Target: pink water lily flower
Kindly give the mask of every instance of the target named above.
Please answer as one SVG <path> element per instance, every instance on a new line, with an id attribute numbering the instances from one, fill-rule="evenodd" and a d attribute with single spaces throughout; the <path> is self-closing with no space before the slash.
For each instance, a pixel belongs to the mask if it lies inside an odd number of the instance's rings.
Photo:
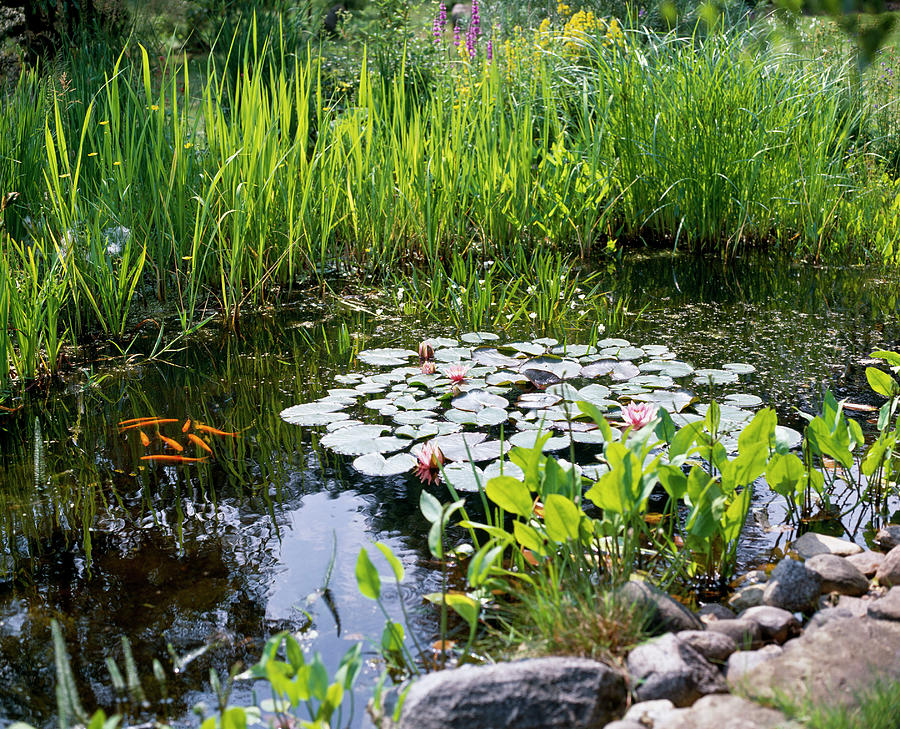
<path id="1" fill-rule="evenodd" d="M 444 462 L 444 457 L 439 447 L 432 442 L 428 442 L 423 445 L 417 457 L 417 462 L 414 468 L 414 472 L 423 483 L 429 484 L 438 482 L 440 478 L 440 469 Z"/>
<path id="2" fill-rule="evenodd" d="M 455 364 L 448 367 L 445 371 L 445 373 L 452 383 L 459 384 L 465 381 L 467 373 L 469 369 L 468 365 Z"/>
<path id="3" fill-rule="evenodd" d="M 430 360 L 424 360 L 420 365 L 420 369 L 423 374 L 434 374 L 436 371 L 436 367 L 434 362 Z"/>
<path id="4" fill-rule="evenodd" d="M 650 403 L 644 403 L 632 402 L 622 409 L 622 417 L 626 424 L 636 430 L 643 427 L 652 421 L 656 414 L 657 407 Z"/>

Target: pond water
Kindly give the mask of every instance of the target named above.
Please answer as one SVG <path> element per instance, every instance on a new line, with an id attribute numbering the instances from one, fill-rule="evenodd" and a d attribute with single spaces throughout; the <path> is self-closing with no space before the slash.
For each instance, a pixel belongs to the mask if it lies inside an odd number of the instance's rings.
<path id="1" fill-rule="evenodd" d="M 419 597 L 439 587 L 425 541 L 427 526 L 417 509 L 420 486 L 410 477 L 377 478 L 358 475 L 344 458 L 315 449 L 316 431 L 286 424 L 277 415 L 283 408 L 321 396 L 338 375 L 355 366 L 351 352 L 338 349 L 340 326 L 361 334 L 357 345 L 414 347 L 422 336 L 455 335 L 417 322 L 372 319 L 357 313 L 342 317 L 313 308 L 292 308 L 249 321 L 239 337 L 220 337 L 213 328 L 162 359 L 109 371 L 100 365 L 44 399 L 32 395 L 21 412 L 0 418 L 0 558 L 5 576 L 0 583 L 0 724 L 20 719 L 48 727 L 55 720 L 54 673 L 49 623 L 55 617 L 64 629 L 84 704 L 114 708 L 115 700 L 104 663 L 106 655 L 121 660 L 120 636 L 128 636 L 147 690 L 153 699 L 152 659 L 171 667 L 167 644 L 179 655 L 207 648 L 168 681 L 168 714 L 179 723 L 195 722 L 189 710 L 197 701 L 215 705 L 207 680 L 210 666 L 224 674 L 234 662 L 255 663 L 267 635 L 282 629 L 304 630 L 306 647 L 320 651 L 331 668 L 356 640 L 379 636 L 384 622 L 375 604 L 358 595 L 353 570 L 359 548 L 379 539 L 388 543 L 408 567 L 403 599 L 413 608 L 414 627 L 425 639 L 434 637 L 435 616 Z M 630 297 L 629 310 L 644 313 L 624 336 L 636 344 L 664 344 L 697 368 L 738 361 L 757 367 L 739 388 L 777 407 L 781 423 L 801 428 L 797 409 L 815 413 L 826 385 L 854 402 L 877 403 L 864 381 L 865 360 L 873 349 L 900 346 L 897 283 L 862 270 L 822 269 L 757 260 L 722 268 L 689 258 L 654 255 L 635 258 L 608 271 L 610 290 Z M 117 422 L 150 414 L 205 423 L 242 436 L 214 438 L 215 460 L 189 467 L 139 460 L 145 451 L 135 431 L 119 433 Z M 791 535 L 765 530 L 761 512 L 777 525 L 780 514 L 772 496 L 759 489 L 744 537 L 742 565 L 758 563 Z M 362 706 L 380 669 L 370 660 L 364 668 L 351 727 L 368 726 Z M 240 683 L 235 698 L 250 700 L 252 688 Z"/>

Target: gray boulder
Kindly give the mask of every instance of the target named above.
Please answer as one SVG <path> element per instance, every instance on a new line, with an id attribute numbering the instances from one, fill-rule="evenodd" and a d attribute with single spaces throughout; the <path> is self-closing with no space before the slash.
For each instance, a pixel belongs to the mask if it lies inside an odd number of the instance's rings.
<path id="1" fill-rule="evenodd" d="M 654 700 L 638 702 L 632 705 L 623 717 L 622 721 L 636 724 L 644 729 L 651 729 L 662 724 L 676 709 L 675 705 L 667 699 Z"/>
<path id="2" fill-rule="evenodd" d="M 716 632 L 724 634 L 734 640 L 739 649 L 749 649 L 762 645 L 762 631 L 759 624 L 751 620 L 739 619 L 713 621 L 707 624 L 707 632 Z"/>
<path id="3" fill-rule="evenodd" d="M 770 645 L 758 650 L 736 652 L 729 657 L 726 672 L 727 683 L 734 688 L 740 688 L 742 681 L 747 673 L 761 663 L 772 659 L 781 654 L 783 649 L 776 645 Z"/>
<path id="4" fill-rule="evenodd" d="M 864 551 L 857 554 L 848 556 L 845 559 L 867 577 L 873 577 L 885 559 L 885 555 L 881 552 L 869 551 Z"/>
<path id="5" fill-rule="evenodd" d="M 698 610 L 698 615 L 701 621 L 707 624 L 715 620 L 726 620 L 736 618 L 736 613 L 726 606 L 716 603 L 705 605 Z"/>
<path id="6" fill-rule="evenodd" d="M 726 662 L 729 656 L 738 649 L 737 641 L 726 633 L 706 630 L 704 631 L 682 631 L 675 634 L 678 640 L 694 649 L 708 661 L 715 664 L 722 664 Z"/>
<path id="7" fill-rule="evenodd" d="M 807 633 L 786 645 L 781 655 L 754 668 L 747 673 L 741 687 L 750 699 L 770 702 L 779 696 L 788 696 L 798 702 L 809 701 L 818 708 L 853 705 L 857 700 L 859 692 L 871 686 L 875 679 L 900 679 L 900 623 L 886 620 L 873 620 L 869 618 L 852 618 L 831 621 L 817 630 Z"/>
<path id="8" fill-rule="evenodd" d="M 824 593 L 837 592 L 845 595 L 854 596 L 864 595 L 868 591 L 869 583 L 865 575 L 845 558 L 831 554 L 819 554 L 807 560 L 805 564 L 806 568 L 818 574 L 821 579 L 820 591 Z"/>
<path id="9" fill-rule="evenodd" d="M 817 573 L 807 568 L 800 562 L 787 558 L 781 561 L 772 572 L 771 577 L 765 588 L 762 601 L 764 605 L 780 608 L 793 612 L 810 610 L 815 608 L 821 585 L 821 578 Z"/>
<path id="10" fill-rule="evenodd" d="M 627 667 L 632 679 L 632 690 L 638 702 L 659 699 L 668 699 L 678 706 L 687 706 L 703 695 L 726 691 L 727 687 L 720 671 L 686 643 L 682 642 L 671 632 L 635 647 L 627 659 Z"/>
<path id="11" fill-rule="evenodd" d="M 697 701 L 691 708 L 675 710 L 661 725 L 654 725 L 653 729 L 801 729 L 799 724 L 789 722 L 786 716 L 777 710 L 761 706 L 738 696 L 725 694 L 706 696 Z"/>
<path id="12" fill-rule="evenodd" d="M 878 530 L 874 539 L 875 544 L 884 551 L 889 551 L 900 545 L 900 524 L 888 524 Z"/>
<path id="13" fill-rule="evenodd" d="M 876 578 L 880 585 L 889 586 L 900 585 L 900 546 L 891 549 L 887 554 L 883 562 L 876 572 Z"/>
<path id="14" fill-rule="evenodd" d="M 640 611 L 645 613 L 647 622 L 645 627 L 651 634 L 658 635 L 663 633 L 684 630 L 702 630 L 704 626 L 700 619 L 690 610 L 673 599 L 663 591 L 644 581 L 632 580 L 619 588 L 618 594 L 624 601 L 633 605 Z"/>
<path id="15" fill-rule="evenodd" d="M 801 629 L 800 623 L 793 614 L 784 609 L 770 606 L 758 606 L 745 611 L 739 615 L 741 619 L 755 622 L 760 628 L 762 640 L 768 642 L 782 643 L 799 634 Z"/>
<path id="16" fill-rule="evenodd" d="M 747 585 L 738 590 L 729 598 L 728 603 L 729 607 L 734 611 L 739 613 L 749 608 L 763 604 L 763 599 L 766 587 L 764 583 Z"/>
<path id="17" fill-rule="evenodd" d="M 830 554 L 838 556 L 845 556 L 862 552 L 863 548 L 853 542 L 835 537 L 808 531 L 790 545 L 799 555 L 802 559 L 807 560 L 819 554 Z"/>
<path id="18" fill-rule="evenodd" d="M 385 703 L 382 727 L 396 729 L 540 729 L 599 729 L 620 715 L 625 707 L 626 690 L 623 674 L 600 662 L 583 658 L 548 657 L 484 666 L 467 666 L 428 674 L 413 683 L 406 696 L 399 719 L 396 723 L 390 720 L 398 697 L 393 693 Z"/>
<path id="19" fill-rule="evenodd" d="M 900 586 L 893 587 L 882 597 L 869 603 L 867 613 L 870 618 L 884 620 L 900 621 Z"/>

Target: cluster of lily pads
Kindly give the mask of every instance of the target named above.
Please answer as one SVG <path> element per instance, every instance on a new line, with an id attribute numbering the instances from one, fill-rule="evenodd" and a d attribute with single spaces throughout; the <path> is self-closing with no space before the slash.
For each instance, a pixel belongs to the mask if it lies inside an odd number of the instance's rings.
<path id="1" fill-rule="evenodd" d="M 504 458 L 511 446 L 533 447 L 541 433 L 553 433 L 542 445 L 545 452 L 569 450 L 576 454 L 578 471 L 593 480 L 607 470 L 602 460 L 603 434 L 576 404 L 585 401 L 600 409 L 613 426 L 626 427 L 660 407 L 668 411 L 677 427 L 703 418 L 707 407 L 694 391 L 738 383 L 741 376 L 755 372 L 754 366 L 741 363 L 724 364 L 721 369 L 695 369 L 661 344 L 637 346 L 622 338 L 606 338 L 595 346 L 562 343 L 548 337 L 525 342 L 501 343 L 496 333 L 476 332 L 462 335 L 459 339 L 440 337 L 423 341 L 416 350 L 399 348 L 369 349 L 358 354 L 359 363 L 382 370 L 337 375 L 338 385 L 318 400 L 284 409 L 280 416 L 290 424 L 327 429 L 319 445 L 335 453 L 354 457 L 353 468 L 368 476 L 392 476 L 414 471 L 425 481 L 437 477 L 439 467 L 457 490 L 472 491 L 495 475 L 521 476 L 517 466 Z M 731 393 L 720 398 L 719 438 L 729 452 L 737 449 L 737 433 L 752 418 L 762 399 L 751 394 Z M 800 443 L 800 433 L 778 426 L 777 437 L 792 447 Z"/>

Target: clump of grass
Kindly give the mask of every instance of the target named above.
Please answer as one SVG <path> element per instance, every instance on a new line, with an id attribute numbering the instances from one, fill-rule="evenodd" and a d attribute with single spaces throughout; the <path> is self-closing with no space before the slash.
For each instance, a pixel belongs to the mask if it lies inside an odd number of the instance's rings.
<path id="1" fill-rule="evenodd" d="M 900 724 L 900 681 L 887 678 L 874 679 L 872 684 L 856 695 L 853 706 L 815 706 L 808 701 L 799 702 L 793 698 L 782 696 L 776 701 L 779 709 L 783 711 L 790 717 L 801 721 L 811 729 L 896 729 Z"/>
<path id="2" fill-rule="evenodd" d="M 547 583 L 542 590 L 533 588 L 517 592 L 518 601 L 511 604 L 502 622 L 505 645 L 517 645 L 519 651 L 532 655 L 573 655 L 620 663 L 631 648 L 646 637 L 647 615 L 634 605 L 617 599 L 614 592 L 604 591 L 587 580 L 579 580 L 560 591 Z"/>

